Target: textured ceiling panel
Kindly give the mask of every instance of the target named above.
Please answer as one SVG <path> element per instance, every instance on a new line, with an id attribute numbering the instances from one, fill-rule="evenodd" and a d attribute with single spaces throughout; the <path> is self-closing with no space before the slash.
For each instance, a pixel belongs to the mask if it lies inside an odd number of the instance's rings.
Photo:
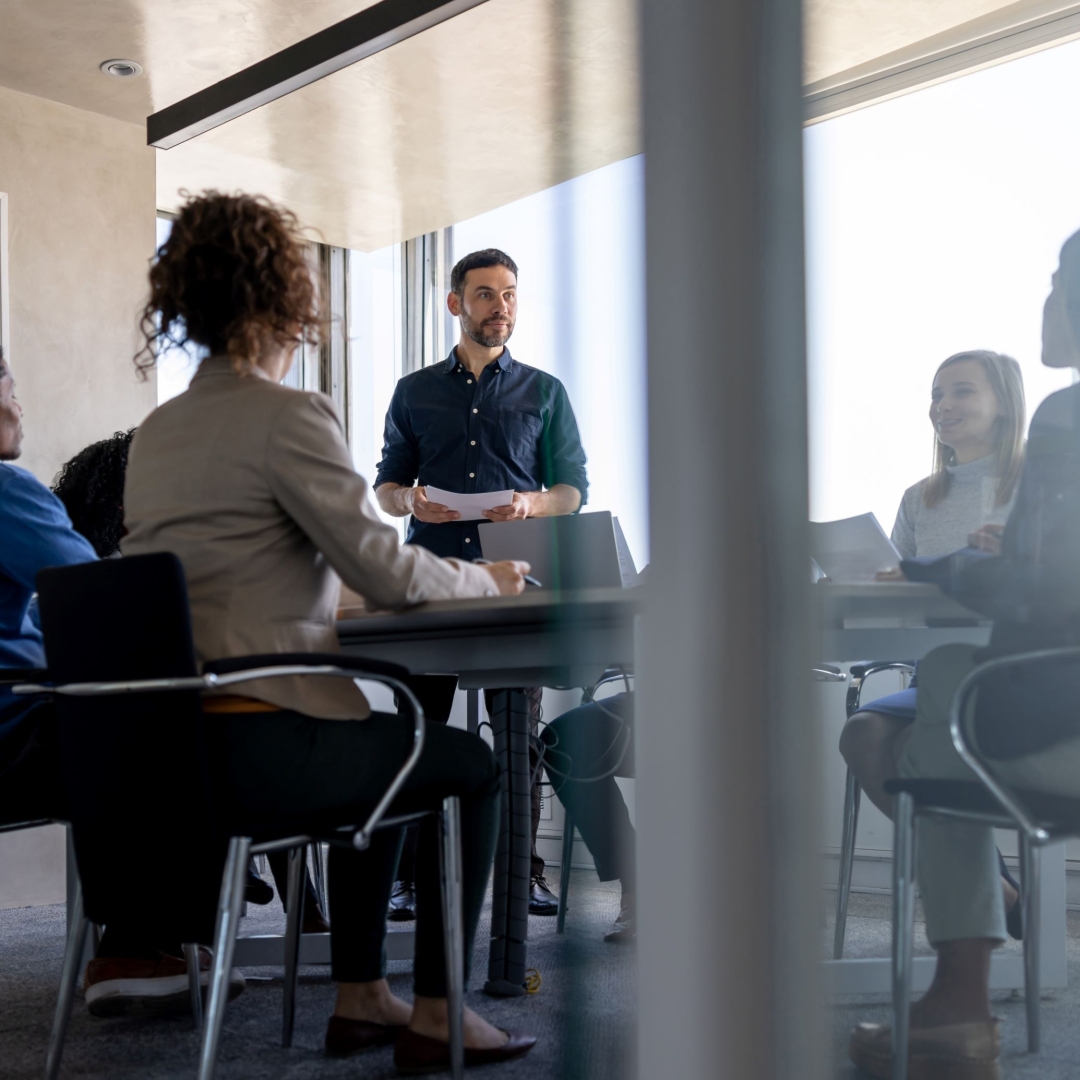
<path id="1" fill-rule="evenodd" d="M 285 202 L 330 242 L 369 249 L 460 220 L 639 151 L 636 0 L 491 0 L 475 9 L 158 157 L 160 206 L 175 206 L 179 189 L 212 187 L 256 189 Z M 0 84 L 141 125 L 147 115 L 368 6 L 369 0 L 4 0 L 0 44 Z M 1025 0 L 1005 6 L 997 0 L 806 0 L 805 82 L 815 84 L 865 69 L 883 56 L 917 54 L 921 43 L 1024 17 L 1069 5 L 1065 0 Z M 134 80 L 108 78 L 97 67 L 111 57 L 136 60 L 146 71 Z"/>
<path id="2" fill-rule="evenodd" d="M 256 188 L 287 202 L 306 221 L 318 225 L 330 241 L 368 250 L 462 220 L 639 151 L 636 52 L 632 1 L 584 0 L 572 6 L 542 0 L 491 0 L 456 18 L 167 152 L 159 152 L 159 201 L 164 207 L 175 203 L 177 188 L 212 185 Z M 570 8 L 571 19 L 556 18 L 560 8 Z"/>
<path id="3" fill-rule="evenodd" d="M 179 189 L 238 188 L 263 192 L 286 203 L 330 242 L 369 249 L 450 224 L 640 151 L 635 0 L 491 0 L 478 8 L 170 151 L 158 151 L 158 206 L 175 207 Z M 0 43 L 0 84 L 142 125 L 147 115 L 370 5 L 373 0 L 182 0 L 5 0 Z M 134 60 L 144 67 L 143 76 L 124 80 L 104 76 L 97 66 L 110 57 Z"/>
<path id="4" fill-rule="evenodd" d="M 887 68 L 895 61 L 909 61 L 942 48 L 960 48 L 987 35 L 1001 35 L 1034 19 L 1045 19 L 1077 7 L 1075 0 L 1018 0 L 1004 5 L 998 0 L 803 0 L 806 22 L 804 68 L 804 82 L 811 91 L 820 84 L 840 82 L 845 73 L 857 74 L 879 67 Z"/>

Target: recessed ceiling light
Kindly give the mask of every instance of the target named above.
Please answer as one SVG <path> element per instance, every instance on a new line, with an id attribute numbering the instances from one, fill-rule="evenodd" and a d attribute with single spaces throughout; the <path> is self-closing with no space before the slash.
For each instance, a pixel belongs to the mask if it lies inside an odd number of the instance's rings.
<path id="1" fill-rule="evenodd" d="M 112 59 L 103 62 L 98 66 L 102 72 L 110 76 L 120 78 L 126 78 L 140 75 L 144 69 L 139 64 L 133 61 L 124 59 Z"/>

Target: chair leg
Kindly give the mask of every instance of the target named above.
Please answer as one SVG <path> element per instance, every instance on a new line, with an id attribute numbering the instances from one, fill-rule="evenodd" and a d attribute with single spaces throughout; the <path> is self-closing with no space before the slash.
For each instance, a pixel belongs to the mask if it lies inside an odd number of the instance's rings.
<path id="1" fill-rule="evenodd" d="M 557 934 L 563 934 L 564 930 L 570 882 L 570 875 L 573 847 L 573 841 L 575 825 L 569 810 L 564 812 L 564 821 L 559 890 L 559 904 L 557 916 L 556 929 Z"/>
<path id="2" fill-rule="evenodd" d="M 892 1052 L 892 1080 L 906 1080 L 907 1076 L 912 944 L 914 929 L 914 906 L 915 894 L 914 867 L 915 826 L 913 797 L 902 791 L 895 797 L 894 806 L 892 986 L 893 1009 Z"/>
<path id="3" fill-rule="evenodd" d="M 230 841 L 219 901 L 209 992 L 200 1057 L 198 1080 L 212 1080 L 218 1054 L 235 945 L 243 902 L 251 841 L 246 837 L 233 837 Z"/>
<path id="4" fill-rule="evenodd" d="M 439 817 L 441 838 L 440 857 L 446 964 L 448 1018 L 452 1080 L 464 1080 L 464 1055 L 463 1030 L 465 957 L 462 904 L 462 865 L 460 819 L 460 802 L 455 796 L 444 799 L 442 812 Z"/>
<path id="5" fill-rule="evenodd" d="M 856 837 L 861 797 L 861 786 L 852 771 L 848 769 L 846 779 L 842 842 L 841 846 L 833 952 L 833 960 L 842 959 L 846 930 L 846 923 L 852 876 Z"/>
<path id="6" fill-rule="evenodd" d="M 195 1030 L 201 1032 L 203 1017 L 202 998 L 200 980 L 200 957 L 198 943 L 186 943 L 182 946 L 187 966 L 189 996 Z"/>
<path id="7" fill-rule="evenodd" d="M 69 890 L 69 908 L 68 915 L 69 929 L 57 1002 L 47 1055 L 45 1071 L 46 1080 L 54 1080 L 58 1076 L 63 1048 L 69 1024 L 83 954 L 90 925 L 84 914 L 83 896 L 80 882 L 76 878 Z"/>
<path id="8" fill-rule="evenodd" d="M 1021 832 L 1021 877 L 1024 908 L 1023 912 L 1025 987 L 1025 1001 L 1029 1052 L 1038 1052 L 1040 1045 L 1040 875 L 1040 849 Z"/>
<path id="9" fill-rule="evenodd" d="M 306 861 L 306 847 L 296 847 L 289 850 L 287 884 L 287 917 L 285 951 L 285 971 L 282 1040 L 282 1046 L 288 1048 L 292 1046 L 295 1015 L 295 1008 L 305 891 L 303 884 Z"/>

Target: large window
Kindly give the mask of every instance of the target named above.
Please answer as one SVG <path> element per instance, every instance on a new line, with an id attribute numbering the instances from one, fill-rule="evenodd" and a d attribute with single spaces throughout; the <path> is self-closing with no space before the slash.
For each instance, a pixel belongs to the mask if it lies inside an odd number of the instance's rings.
<path id="1" fill-rule="evenodd" d="M 1080 42 L 1042 52 L 813 126 L 805 132 L 807 195 L 812 516 L 820 521 L 873 510 L 888 532 L 904 490 L 930 471 L 933 434 L 927 417 L 931 379 L 940 360 L 960 350 L 982 347 L 1013 355 L 1023 367 L 1030 415 L 1046 395 L 1066 384 L 1071 376 L 1040 366 L 1041 311 L 1062 241 L 1080 226 L 1080 143 L 1073 136 L 1076 101 L 1080 99 Z"/>
<path id="2" fill-rule="evenodd" d="M 176 347 L 163 348 L 158 354 L 156 366 L 157 388 L 157 405 L 162 404 L 186 390 L 203 356 L 203 351 L 192 344 L 182 348 Z M 172 218 L 160 215 L 157 217 L 156 244 L 158 248 L 167 240 L 172 229 Z"/>
<path id="3" fill-rule="evenodd" d="M 401 244 L 369 253 L 349 251 L 348 290 L 350 439 L 355 468 L 370 482 L 374 481 L 382 446 L 384 419 L 397 381 L 402 373 L 402 283 Z M 388 521 L 403 529 L 403 521 L 386 517 Z"/>
<path id="4" fill-rule="evenodd" d="M 509 346 L 515 358 L 556 375 L 564 382 L 577 417 L 588 459 L 590 489 L 588 510 L 608 509 L 619 517 L 638 567 L 648 561 L 646 405 L 643 274 L 643 159 L 635 156 L 459 224 L 453 227 L 453 258 L 487 246 L 506 250 L 520 266 L 518 322 Z"/>

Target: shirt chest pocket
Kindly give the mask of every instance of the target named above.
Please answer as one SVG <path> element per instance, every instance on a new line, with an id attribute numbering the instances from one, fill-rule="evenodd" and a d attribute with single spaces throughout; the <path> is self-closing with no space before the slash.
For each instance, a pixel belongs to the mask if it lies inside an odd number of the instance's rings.
<path id="1" fill-rule="evenodd" d="M 497 414 L 496 444 L 503 455 L 519 469 L 539 479 L 540 452 L 544 426 L 542 418 L 538 413 L 505 407 L 500 407 Z"/>

